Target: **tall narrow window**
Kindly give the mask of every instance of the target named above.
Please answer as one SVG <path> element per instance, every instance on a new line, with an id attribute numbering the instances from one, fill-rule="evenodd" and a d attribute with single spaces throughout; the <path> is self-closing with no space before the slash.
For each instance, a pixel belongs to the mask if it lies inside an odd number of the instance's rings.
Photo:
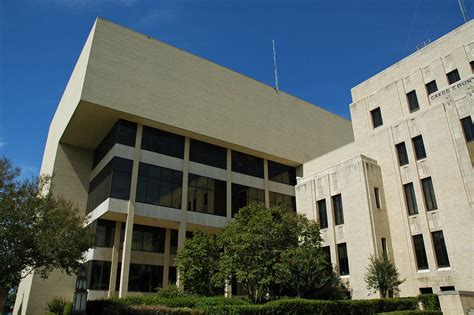
<path id="1" fill-rule="evenodd" d="M 437 91 L 438 89 L 437 85 L 435 80 L 433 80 L 429 82 L 424 86 L 426 86 L 427 94 L 429 95 Z"/>
<path id="2" fill-rule="evenodd" d="M 452 84 L 460 80 L 460 76 L 458 71 L 459 70 L 455 69 L 454 70 L 446 74 L 448 79 L 449 84 Z"/>
<path id="3" fill-rule="evenodd" d="M 412 138 L 416 159 L 419 160 L 425 158 L 426 158 L 426 153 L 422 136 L 420 134 L 419 136 Z"/>
<path id="4" fill-rule="evenodd" d="M 423 192 L 424 199 L 427 210 L 428 211 L 435 210 L 438 208 L 437 205 L 435 194 L 431 177 L 428 177 L 421 180 L 422 184 Z"/>
<path id="5" fill-rule="evenodd" d="M 319 217 L 319 220 L 320 228 L 323 229 L 328 227 L 328 222 L 326 206 L 326 200 L 324 199 L 317 201 L 317 205 Z"/>
<path id="6" fill-rule="evenodd" d="M 331 263 L 331 258 L 330 247 L 329 245 L 327 246 L 322 246 L 321 249 L 323 253 L 325 256 L 327 262 L 330 263 Z"/>
<path id="7" fill-rule="evenodd" d="M 340 243 L 342 244 L 337 244 L 338 255 L 339 267 L 339 271 L 340 275 L 349 275 L 349 266 L 346 243 Z"/>
<path id="8" fill-rule="evenodd" d="M 471 71 L 473 74 L 474 72 L 474 61 L 470 61 Z"/>
<path id="9" fill-rule="evenodd" d="M 425 248 L 422 234 L 418 234 L 420 235 L 414 235 L 413 237 L 413 241 L 416 257 L 417 266 L 418 270 L 429 269 L 428 264 Z"/>
<path id="10" fill-rule="evenodd" d="M 375 198 L 376 208 L 379 209 L 381 208 L 380 195 L 379 189 L 378 187 L 374 187 L 374 192 Z"/>
<path id="11" fill-rule="evenodd" d="M 344 217 L 343 212 L 342 199 L 341 194 L 337 194 L 339 195 L 332 196 L 332 198 L 334 213 L 335 221 L 336 225 L 339 225 L 344 224 Z"/>
<path id="12" fill-rule="evenodd" d="M 466 142 L 470 142 L 474 141 L 474 125 L 470 115 L 469 116 L 462 119 L 461 118 L 461 123 L 466 141 Z"/>
<path id="13" fill-rule="evenodd" d="M 380 107 L 378 107 L 371 111 L 372 122 L 373 124 L 373 128 L 376 128 L 382 125 L 383 125 L 382 115 L 381 112 Z"/>
<path id="14" fill-rule="evenodd" d="M 388 254 L 387 247 L 387 242 L 386 238 L 381 238 L 382 250 L 383 255 L 384 255 L 386 258 Z"/>
<path id="15" fill-rule="evenodd" d="M 418 214 L 418 210 L 416 200 L 413 183 L 408 183 L 404 185 L 403 184 L 406 204 L 408 212 L 409 215 L 413 215 Z"/>
<path id="16" fill-rule="evenodd" d="M 406 94 L 409 106 L 410 112 L 414 112 L 418 110 L 419 110 L 419 105 L 416 92 L 415 90 L 412 91 Z"/>
<path id="17" fill-rule="evenodd" d="M 442 231 L 435 231 L 437 232 L 432 232 L 432 236 L 438 268 L 449 267 L 450 265 L 447 251 L 443 233 Z"/>
<path id="18" fill-rule="evenodd" d="M 403 166 L 409 163 L 408 155 L 407 154 L 406 147 L 404 142 L 402 142 L 398 144 L 397 143 L 396 148 L 398 157 L 399 165 L 402 166 Z"/>

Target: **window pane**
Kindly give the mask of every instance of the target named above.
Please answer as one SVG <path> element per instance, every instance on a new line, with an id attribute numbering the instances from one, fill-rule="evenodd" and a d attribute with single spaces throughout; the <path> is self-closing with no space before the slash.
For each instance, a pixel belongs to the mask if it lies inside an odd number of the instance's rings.
<path id="1" fill-rule="evenodd" d="M 115 232 L 115 221 L 104 220 L 102 219 L 98 219 L 97 221 L 95 239 L 95 246 L 100 247 L 112 247 L 114 242 Z"/>
<path id="2" fill-rule="evenodd" d="M 110 262 L 106 261 L 99 261 L 95 260 L 87 263 L 86 264 L 88 271 L 87 270 L 88 276 L 88 288 L 92 290 L 108 290 L 109 286 L 110 276 L 110 270 L 111 266 Z"/>
<path id="3" fill-rule="evenodd" d="M 422 184 L 424 199 L 426 207 L 428 211 L 434 210 L 438 208 L 434 191 L 431 177 L 429 177 L 421 180 Z"/>
<path id="4" fill-rule="evenodd" d="M 245 185 L 232 184 L 232 216 L 235 216 L 239 209 L 248 205 L 251 203 L 265 203 L 264 196 L 264 191 L 260 189 L 244 186 Z M 257 192 L 258 199 L 249 199 L 249 195 L 252 190 Z"/>
<path id="5" fill-rule="evenodd" d="M 328 263 L 331 263 L 331 259 L 330 246 L 322 246 L 321 248 L 323 252 L 323 253 L 325 256 Z"/>
<path id="6" fill-rule="evenodd" d="M 317 201 L 317 205 L 319 217 L 319 220 L 320 228 L 323 229 L 328 227 L 328 222 L 326 206 L 326 200 L 324 199 L 322 200 Z"/>
<path id="7" fill-rule="evenodd" d="M 171 133 L 150 127 L 144 126 L 143 128 L 143 132 L 141 148 L 145 150 L 154 152 L 182 159 L 184 156 L 184 137 L 182 136 Z"/>
<path id="8" fill-rule="evenodd" d="M 197 140 L 191 139 L 190 146 L 190 157 L 189 157 L 191 161 L 220 168 L 226 169 L 227 161 L 227 149 L 222 147 L 203 142 Z"/>
<path id="9" fill-rule="evenodd" d="M 408 212 L 409 215 L 413 215 L 418 214 L 418 210 L 416 200 L 413 183 L 408 183 L 403 186 L 404 188 L 405 199 Z"/>
<path id="10" fill-rule="evenodd" d="M 414 146 L 416 159 L 419 160 L 425 158 L 426 158 L 426 153 L 424 145 L 422 136 L 420 134 L 419 136 L 412 138 L 413 144 Z"/>
<path id="11" fill-rule="evenodd" d="M 460 80 L 460 76 L 458 70 L 456 69 L 452 71 L 448 73 L 447 72 L 447 76 L 449 84 L 452 84 Z"/>
<path id="12" fill-rule="evenodd" d="M 349 265 L 348 261 L 347 248 L 346 243 L 341 243 L 343 244 L 337 244 L 338 253 L 339 267 L 339 271 L 340 275 L 349 275 Z"/>
<path id="13" fill-rule="evenodd" d="M 232 151 L 232 171 L 256 177 L 263 178 L 263 159 L 243 153 L 235 151 Z"/>
<path id="14" fill-rule="evenodd" d="M 432 80 L 432 81 L 426 84 L 427 94 L 429 95 L 437 91 L 438 89 L 437 85 L 435 80 Z"/>
<path id="15" fill-rule="evenodd" d="M 418 110 L 419 109 L 419 105 L 416 93 L 416 91 L 414 90 L 406 94 L 409 106 L 410 112 L 413 112 Z"/>
<path id="16" fill-rule="evenodd" d="M 428 269 L 428 263 L 424 244 L 423 237 L 420 233 L 419 235 L 414 235 L 413 238 L 413 242 L 416 256 L 417 266 L 418 270 L 427 269 Z"/>
<path id="17" fill-rule="evenodd" d="M 379 189 L 378 187 L 374 187 L 374 192 L 375 198 L 376 208 L 379 209 L 381 208 L 380 197 Z"/>
<path id="18" fill-rule="evenodd" d="M 461 123 L 466 141 L 466 142 L 470 142 L 474 140 L 474 125 L 470 115 L 469 116 L 462 119 L 461 118 Z"/>
<path id="19" fill-rule="evenodd" d="M 451 266 L 450 265 L 447 251 L 443 233 L 442 231 L 438 231 L 436 232 L 432 232 L 432 237 L 435 251 L 438 268 L 447 267 Z"/>
<path id="20" fill-rule="evenodd" d="M 382 115 L 381 112 L 380 108 L 377 108 L 373 110 L 372 109 L 371 114 L 373 126 L 373 128 L 376 128 L 382 125 L 383 125 Z"/>
<path id="21" fill-rule="evenodd" d="M 289 185 L 296 185 L 296 172 L 294 167 L 289 166 L 278 163 L 272 161 L 268 161 L 268 166 L 269 180 Z"/>
<path id="22" fill-rule="evenodd" d="M 339 225 L 344 224 L 343 208 L 342 203 L 342 199 L 341 194 L 337 194 L 339 195 L 332 196 L 333 205 L 335 221 L 336 225 Z"/>
<path id="23" fill-rule="evenodd" d="M 397 143 L 396 148 L 398 157 L 399 165 L 402 166 L 403 166 L 409 163 L 408 157 L 405 144 L 406 143 L 402 142 L 398 144 Z"/>

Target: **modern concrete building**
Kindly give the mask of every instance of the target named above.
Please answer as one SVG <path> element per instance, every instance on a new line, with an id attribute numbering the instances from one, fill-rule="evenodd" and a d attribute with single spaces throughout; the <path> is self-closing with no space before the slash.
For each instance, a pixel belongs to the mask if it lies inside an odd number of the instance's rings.
<path id="1" fill-rule="evenodd" d="M 325 243 L 331 254 L 332 261 L 344 280 L 349 283 L 354 298 L 378 297 L 367 290 L 363 279 L 370 256 L 386 253 L 394 260 L 402 277 L 407 279 L 401 286 L 400 296 L 411 296 L 428 292 L 469 291 L 463 295 L 470 296 L 472 309 L 474 305 L 474 129 L 472 120 L 474 116 L 474 20 L 460 27 L 353 88 L 350 107 L 355 141 L 304 164 L 296 188 L 297 210 L 320 222 Z"/>
<path id="2" fill-rule="evenodd" d="M 385 253 L 393 259 L 405 281 L 401 287 L 400 296 L 455 290 L 474 292 L 474 130 L 472 122 L 474 115 L 474 22 L 469 22 L 352 89 L 351 123 L 318 107 L 227 69 L 102 19 L 97 19 L 72 74 L 50 127 L 41 173 L 54 175 L 56 193 L 74 201 L 97 231 L 95 247 L 88 252 L 85 266 L 89 299 L 117 295 L 144 294 L 176 280 L 175 255 L 187 236 L 197 229 L 213 232 L 222 228 L 239 208 L 251 202 L 261 202 L 268 206 L 281 202 L 320 222 L 324 242 L 335 268 L 351 289 L 353 298 L 373 298 L 363 280 L 370 256 Z M 14 314 L 42 314 L 46 301 L 59 295 L 72 301 L 77 277 L 54 272 L 46 281 L 34 274 L 21 281 Z"/>
<path id="3" fill-rule="evenodd" d="M 55 193 L 74 201 L 97 231 L 95 247 L 87 253 L 86 265 L 88 299 L 115 295 L 142 294 L 176 281 L 176 269 L 173 262 L 177 249 L 181 247 L 187 234 L 197 229 L 213 232 L 222 228 L 239 208 L 253 201 L 271 205 L 280 201 L 295 209 L 296 168 L 315 157 L 320 156 L 352 141 L 353 137 L 350 122 L 320 108 L 225 68 L 102 19 L 97 19 L 81 53 L 51 124 L 44 154 L 41 174 L 54 174 Z M 42 314 L 47 301 L 54 297 L 63 297 L 72 301 L 77 277 L 55 272 L 45 281 L 35 273 L 20 283 L 14 314 Z"/>

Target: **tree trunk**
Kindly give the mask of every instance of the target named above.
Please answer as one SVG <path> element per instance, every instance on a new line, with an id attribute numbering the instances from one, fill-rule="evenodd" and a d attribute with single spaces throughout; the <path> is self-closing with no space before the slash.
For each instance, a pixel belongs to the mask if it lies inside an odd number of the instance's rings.
<path id="1" fill-rule="evenodd" d="M 5 306 L 8 294 L 8 288 L 0 288 L 0 314 L 4 314 L 6 313 Z"/>

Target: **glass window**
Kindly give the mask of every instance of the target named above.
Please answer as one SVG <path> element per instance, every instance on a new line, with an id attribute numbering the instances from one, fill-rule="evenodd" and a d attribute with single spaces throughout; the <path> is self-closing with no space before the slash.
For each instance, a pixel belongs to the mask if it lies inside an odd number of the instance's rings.
<path id="1" fill-rule="evenodd" d="M 466 141 L 466 142 L 470 142 L 474 141 L 474 125 L 470 115 L 469 116 L 462 119 L 461 118 L 461 123 Z"/>
<path id="2" fill-rule="evenodd" d="M 177 268 L 173 266 L 171 266 L 169 267 L 168 280 L 168 284 L 171 285 L 176 285 L 177 279 Z"/>
<path id="3" fill-rule="evenodd" d="M 132 239 L 132 250 L 137 251 L 153 252 L 160 253 L 164 253 L 165 240 L 165 236 L 166 230 L 163 228 L 134 224 L 133 228 Z M 121 232 L 121 237 L 120 248 L 123 248 L 123 245 L 125 233 L 125 223 L 122 223 Z"/>
<path id="4" fill-rule="evenodd" d="M 337 244 L 338 255 L 339 267 L 339 271 L 340 275 L 349 275 L 349 266 L 346 243 L 340 243 L 342 244 Z"/>
<path id="5" fill-rule="evenodd" d="M 332 196 L 332 198 L 334 213 L 335 221 L 336 225 L 339 225 L 344 224 L 343 208 L 342 203 L 342 199 L 341 194 L 337 194 L 339 195 Z"/>
<path id="6" fill-rule="evenodd" d="M 234 184 L 233 182 L 232 187 L 232 216 L 233 218 L 240 208 L 245 207 L 253 203 L 265 204 L 265 197 L 264 190 L 246 186 L 242 185 Z"/>
<path id="7" fill-rule="evenodd" d="M 410 112 L 414 112 L 418 110 L 419 110 L 419 105 L 416 93 L 416 91 L 414 90 L 406 94 L 409 106 Z"/>
<path id="8" fill-rule="evenodd" d="M 177 253 L 178 243 L 178 230 L 173 229 L 171 230 L 170 241 L 170 253 L 171 255 L 175 255 Z"/>
<path id="9" fill-rule="evenodd" d="M 296 171 L 294 167 L 289 166 L 278 163 L 272 161 L 268 161 L 268 166 L 269 180 L 293 186 L 296 185 Z"/>
<path id="10" fill-rule="evenodd" d="M 413 183 L 408 183 L 404 185 L 403 186 L 404 190 L 405 200 L 408 212 L 409 215 L 413 215 L 418 214 L 418 210 L 416 200 Z"/>
<path id="11" fill-rule="evenodd" d="M 431 232 L 432 235 L 433 243 L 435 251 L 436 260 L 437 262 L 438 268 L 449 267 L 450 265 L 447 251 L 443 233 L 442 231 Z"/>
<path id="12" fill-rule="evenodd" d="M 383 125 L 382 115 L 381 112 L 380 107 L 377 108 L 371 111 L 372 122 L 373 124 L 373 128 L 376 128 L 382 125 Z"/>
<path id="13" fill-rule="evenodd" d="M 270 191 L 269 194 L 269 204 L 271 207 L 279 205 L 281 205 L 286 208 L 293 211 L 296 211 L 295 197 Z M 253 190 L 254 194 L 257 190 Z"/>
<path id="14" fill-rule="evenodd" d="M 153 292 L 162 287 L 163 279 L 163 266 L 150 265 L 134 264 L 130 264 L 129 279 L 128 290 L 132 292 Z"/>
<path id="15" fill-rule="evenodd" d="M 388 253 L 387 248 L 387 239 L 385 238 L 381 238 L 382 252 L 385 257 L 387 257 Z"/>
<path id="16" fill-rule="evenodd" d="M 374 187 L 374 192 L 375 198 L 376 208 L 379 209 L 381 208 L 380 195 L 379 189 L 378 187 Z"/>
<path id="17" fill-rule="evenodd" d="M 137 185 L 136 201 L 166 207 L 179 209 L 181 208 L 182 180 L 182 172 L 166 168 L 144 163 L 140 163 Z"/>
<path id="18" fill-rule="evenodd" d="M 416 257 L 417 266 L 418 270 L 428 269 L 428 263 L 425 248 L 422 234 L 418 234 L 420 235 L 414 235 L 413 237 L 413 241 Z"/>
<path id="19" fill-rule="evenodd" d="M 114 243 L 115 229 L 115 221 L 104 220 L 102 219 L 98 219 L 96 223 L 95 244 L 96 247 L 112 247 Z"/>
<path id="20" fill-rule="evenodd" d="M 88 289 L 93 290 L 108 290 L 109 286 L 111 265 L 110 261 L 102 261 L 94 260 L 86 263 L 87 273 L 87 277 Z"/>
<path id="21" fill-rule="evenodd" d="M 448 79 L 449 84 L 452 84 L 460 80 L 460 76 L 458 71 L 459 70 L 455 69 L 454 70 L 446 74 Z"/>
<path id="22" fill-rule="evenodd" d="M 142 138 L 141 149 L 158 153 L 174 157 L 183 159 L 184 155 L 184 137 L 182 136 L 171 133 L 150 127 L 144 126 L 143 129 L 143 134 Z"/>
<path id="23" fill-rule="evenodd" d="M 86 209 L 88 214 L 109 197 L 119 199 L 128 200 L 130 191 L 131 176 L 133 161 L 117 157 L 114 157 L 92 180 L 89 185 L 89 191 Z"/>
<path id="24" fill-rule="evenodd" d="M 408 156 L 407 154 L 406 147 L 404 142 L 402 142 L 398 144 L 397 143 L 396 148 L 398 157 L 399 165 L 399 166 L 403 166 L 408 164 L 409 162 Z"/>
<path id="25" fill-rule="evenodd" d="M 319 224 L 321 229 L 327 228 L 328 226 L 328 222 L 326 204 L 326 200 L 324 199 L 317 201 L 318 214 L 319 218 Z"/>
<path id="26" fill-rule="evenodd" d="M 432 181 L 431 177 L 428 177 L 421 180 L 422 184 L 424 200 L 428 212 L 429 211 L 438 209 L 435 195 Z"/>
<path id="27" fill-rule="evenodd" d="M 432 287 L 422 287 L 424 288 L 419 288 L 420 294 L 433 294 L 433 290 Z"/>
<path id="28" fill-rule="evenodd" d="M 190 161 L 191 161 L 223 169 L 227 169 L 227 149 L 222 147 L 203 142 L 197 140 L 191 139 L 190 146 Z"/>
<path id="29" fill-rule="evenodd" d="M 222 216 L 226 217 L 226 182 L 219 180 L 193 174 L 189 174 L 188 181 L 188 205 L 187 210 L 190 211 L 199 212 Z"/>
<path id="30" fill-rule="evenodd" d="M 420 134 L 419 136 L 412 138 L 416 159 L 419 160 L 425 158 L 426 158 L 426 153 L 424 145 L 422 136 Z"/>
<path id="31" fill-rule="evenodd" d="M 112 128 L 104 138 L 98 146 L 94 152 L 93 161 L 93 168 L 99 163 L 116 143 L 117 143 L 133 147 L 135 146 L 135 142 L 137 126 L 136 124 L 128 121 L 123 120 L 119 120 Z"/>
<path id="32" fill-rule="evenodd" d="M 323 246 L 321 247 L 322 251 L 325 256 L 327 262 L 330 263 L 331 263 L 331 258 L 330 247 L 329 245 L 327 246 Z"/>
<path id="33" fill-rule="evenodd" d="M 424 86 L 426 86 L 427 94 L 429 95 L 437 91 L 438 89 L 437 85 L 435 80 L 433 80 L 429 82 Z"/>
<path id="34" fill-rule="evenodd" d="M 470 61 L 471 71 L 473 74 L 474 72 L 474 61 Z"/>
<path id="35" fill-rule="evenodd" d="M 440 286 L 440 290 L 443 292 L 450 291 L 455 291 L 455 286 Z"/>
<path id="36" fill-rule="evenodd" d="M 243 153 L 235 151 L 232 151 L 232 171 L 244 174 L 251 176 L 262 178 L 264 177 L 263 164 L 263 159 Z"/>

